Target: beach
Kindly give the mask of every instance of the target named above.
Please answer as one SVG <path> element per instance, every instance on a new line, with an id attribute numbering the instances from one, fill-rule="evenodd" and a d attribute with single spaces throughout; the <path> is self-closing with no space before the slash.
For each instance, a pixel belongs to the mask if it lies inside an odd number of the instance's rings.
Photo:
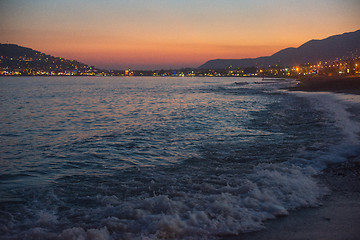
<path id="1" fill-rule="evenodd" d="M 339 93 L 360 94 L 360 77 L 312 77 L 307 78 L 303 77 L 305 78 L 300 78 L 298 84 L 295 86 L 290 88 L 290 90 L 295 91 L 299 91 L 320 92 L 332 92 Z"/>
<path id="2" fill-rule="evenodd" d="M 313 208 L 302 209 L 298 211 L 290 212 L 290 215 L 282 218 L 269 221 L 265 223 L 266 229 L 258 232 L 254 232 L 240 235 L 230 239 L 263 240 L 261 239 L 292 240 L 317 240 L 321 239 L 332 240 L 355 240 L 359 239 L 360 229 L 359 230 L 360 222 L 360 158 L 355 158 L 347 162 L 332 165 L 325 169 L 321 175 L 317 176 L 319 182 L 325 185 L 330 189 L 330 193 L 322 199 L 322 206 Z"/>
<path id="3" fill-rule="evenodd" d="M 311 240 L 315 239 L 338 240 L 354 240 L 359 239 L 360 233 L 360 160 L 360 156 L 352 156 L 347 162 L 332 164 L 322 171 L 322 173 L 316 177 L 319 183 L 326 186 L 331 191 L 322 200 L 322 206 L 318 207 L 303 209 L 291 212 L 289 216 L 265 222 L 266 229 L 261 231 L 243 234 L 232 239 L 260 240 L 264 239 L 289 240 Z M 296 86 L 289 88 L 292 91 L 327 92 L 355 94 L 360 95 L 360 77 L 339 78 L 329 77 L 317 77 L 315 78 L 300 79 Z"/>

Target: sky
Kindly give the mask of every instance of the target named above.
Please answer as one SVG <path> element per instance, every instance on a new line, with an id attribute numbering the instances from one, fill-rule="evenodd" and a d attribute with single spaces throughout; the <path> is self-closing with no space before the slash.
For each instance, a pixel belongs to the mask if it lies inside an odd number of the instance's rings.
<path id="1" fill-rule="evenodd" d="M 251 58 L 271 55 L 284 48 L 297 47 L 312 39 L 322 39 L 330 36 L 360 29 L 360 0 L 354 0 L 229 0 L 61 0 L 0 0 L 0 43 L 12 43 L 31 48 L 55 56 L 75 60 L 104 69 L 175 69 L 185 67 L 197 67 L 211 59 L 230 59 Z"/>

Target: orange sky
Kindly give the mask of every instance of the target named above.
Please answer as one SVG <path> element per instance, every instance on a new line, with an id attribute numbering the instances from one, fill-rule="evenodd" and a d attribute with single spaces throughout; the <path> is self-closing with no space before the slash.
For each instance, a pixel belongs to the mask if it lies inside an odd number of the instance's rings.
<path id="1" fill-rule="evenodd" d="M 360 4 L 358 0 L 333 0 L 305 1 L 281 0 L 264 1 L 258 0 L 184 0 L 180 1 L 176 0 L 105 0 L 101 1 L 89 0 L 70 0 L 56 1 L 34 0 L 0 0 L 0 43 L 14 43 L 57 56 L 77 60 L 97 67 L 117 69 L 164 69 L 184 67 L 196 67 L 211 59 L 256 57 L 270 55 L 286 47 L 296 47 L 312 39 L 321 39 L 333 35 L 360 29 Z"/>

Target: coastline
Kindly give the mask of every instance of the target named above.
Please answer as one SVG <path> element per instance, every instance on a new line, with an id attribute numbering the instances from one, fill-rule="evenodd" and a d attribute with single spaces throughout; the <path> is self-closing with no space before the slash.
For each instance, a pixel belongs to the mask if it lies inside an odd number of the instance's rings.
<path id="1" fill-rule="evenodd" d="M 316 176 L 320 184 L 327 186 L 331 191 L 329 195 L 322 198 L 322 206 L 318 207 L 301 209 L 291 212 L 289 216 L 265 222 L 266 229 L 256 232 L 246 233 L 227 239 L 236 240 L 261 240 L 265 239 L 274 240 L 316 240 L 320 239 L 333 240 L 355 240 L 359 239 L 360 231 L 360 213 L 360 156 L 346 162 L 330 165 L 320 175 Z"/>
<path id="2" fill-rule="evenodd" d="M 298 84 L 295 86 L 288 88 L 288 90 L 293 91 L 297 91 L 320 92 L 325 92 L 344 93 L 355 94 L 360 95 L 360 76 L 354 76 L 352 77 L 318 77 L 300 78 Z"/>
<path id="3" fill-rule="evenodd" d="M 360 156 L 356 156 L 341 163 L 331 164 L 318 175 L 315 176 L 319 183 L 329 188 L 330 193 L 321 199 L 322 206 L 318 207 L 300 209 L 291 212 L 289 216 L 268 221 L 264 223 L 265 229 L 260 231 L 240 234 L 236 237 L 226 238 L 232 240 L 261 240 L 265 239 L 274 240 L 316 240 L 320 239 L 333 240 L 354 240 L 359 239 L 360 231 L 360 165 Z M 291 91 L 324 92 L 355 94 L 360 95 L 360 77 L 316 77 L 300 79 L 297 85 L 286 89 Z"/>

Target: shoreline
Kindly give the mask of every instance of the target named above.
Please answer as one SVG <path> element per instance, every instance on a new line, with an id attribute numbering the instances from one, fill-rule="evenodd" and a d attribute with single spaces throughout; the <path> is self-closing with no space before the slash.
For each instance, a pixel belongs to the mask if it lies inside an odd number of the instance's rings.
<path id="1" fill-rule="evenodd" d="M 360 95 L 360 76 L 354 76 L 352 77 L 318 77 L 304 78 L 300 78 L 298 84 L 295 86 L 287 88 L 287 90 L 294 91 L 320 92 L 327 92 L 342 93 L 355 94 Z"/>
<path id="2" fill-rule="evenodd" d="M 354 240 L 359 239 L 360 231 L 360 200 L 360 156 L 342 163 L 332 164 L 325 169 L 316 177 L 320 184 L 324 185 L 330 189 L 330 193 L 321 199 L 322 205 L 318 207 L 304 208 L 293 211 L 291 211 L 289 216 L 284 217 L 268 221 L 264 223 L 266 229 L 254 232 L 239 234 L 237 237 L 225 238 L 231 240 L 261 240 L 265 239 L 274 240 L 314 240 L 318 239 L 335 240 Z"/>
<path id="3" fill-rule="evenodd" d="M 322 204 L 318 207 L 302 208 L 297 210 L 291 211 L 288 216 L 264 222 L 265 229 L 256 232 L 244 233 L 225 239 L 230 240 L 316 240 L 320 239 L 333 240 L 359 240 L 360 231 L 360 156 L 355 156 L 341 163 L 330 164 L 315 177 L 318 181 L 318 183 L 326 187 L 330 190 L 329 194 L 320 199 Z M 316 77 L 299 79 L 298 85 L 286 89 L 290 91 L 321 92 L 327 92 L 353 94 L 360 95 L 360 77 Z"/>

